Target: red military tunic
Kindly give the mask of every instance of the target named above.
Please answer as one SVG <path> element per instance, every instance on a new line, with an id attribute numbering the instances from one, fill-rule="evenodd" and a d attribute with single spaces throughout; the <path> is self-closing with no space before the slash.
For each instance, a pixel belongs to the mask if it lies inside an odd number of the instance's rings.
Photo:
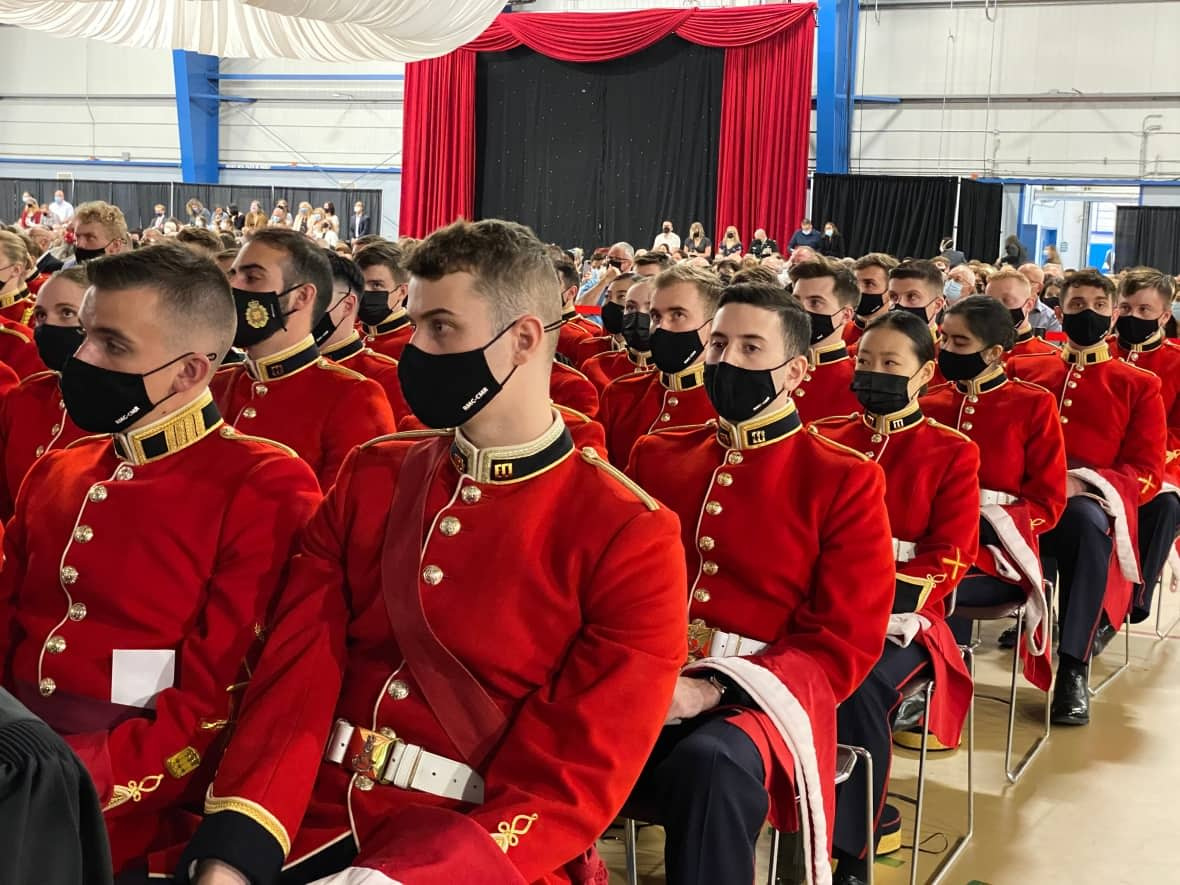
<path id="1" fill-rule="evenodd" d="M 41 359 L 33 338 L 32 330 L 26 325 L 0 318 L 0 362 L 12 369 L 18 378 L 22 379 L 46 370 L 47 368 Z"/>
<path id="2" fill-rule="evenodd" d="M 295 539 L 321 497 L 310 469 L 286 448 L 240 435 L 223 423 L 207 391 L 199 399 L 159 422 L 117 437 L 88 437 L 38 460 L 25 479 L 5 541 L 5 564 L 0 575 L 0 660 L 5 686 L 67 739 L 92 776 L 104 809 L 117 872 L 148 853 L 184 840 L 198 822 L 203 795 L 217 765 L 219 737 L 231 717 L 245 657 L 261 635 Z"/>
<path id="3" fill-rule="evenodd" d="M 718 416 L 704 388 L 704 363 L 700 362 L 679 373 L 671 374 L 653 371 L 632 374 L 612 381 L 603 392 L 601 420 L 606 431 L 607 447 L 612 463 L 621 468 L 626 468 L 634 444 L 641 436 L 667 428 L 701 424 Z"/>
<path id="4" fill-rule="evenodd" d="M 627 375 L 655 370 L 650 361 L 650 353 L 642 354 L 632 351 L 629 347 L 622 350 L 604 352 L 590 358 L 582 364 L 581 370 L 601 394 L 613 380 Z"/>
<path id="5" fill-rule="evenodd" d="M 1057 398 L 1064 435 L 1069 473 L 1099 491 L 1114 522 L 1114 566 L 1103 605 L 1112 624 L 1122 623 L 1130 602 L 1131 584 L 1139 582 L 1137 508 L 1155 496 L 1163 483 L 1167 429 L 1160 378 L 1149 372 L 1112 357 L 1106 342 L 1081 351 L 1068 344 L 1056 355 L 1018 357 L 1007 363 L 1009 375 L 1041 385 Z"/>
<path id="6" fill-rule="evenodd" d="M 558 330 L 559 334 L 557 352 L 573 362 L 577 361 L 579 343 L 589 338 L 597 336 L 601 331 L 599 326 L 589 330 L 574 309 L 562 314 L 562 324 Z"/>
<path id="7" fill-rule="evenodd" d="M 722 421 L 643 436 L 633 448 L 628 474 L 679 515 L 689 578 L 690 652 L 707 656 L 714 629 L 769 644 L 749 661 L 767 669 L 802 702 L 811 720 L 816 753 L 831 766 L 835 755 L 835 706 L 859 686 L 880 655 L 894 594 L 893 555 L 882 470 L 868 459 L 803 428 L 793 405 L 737 426 Z M 796 788 L 792 755 L 765 712 L 749 710 L 732 719 L 762 748 L 776 826 L 794 825 Z M 830 773 L 822 781 L 829 828 L 834 820 L 834 781 Z"/>
<path id="8" fill-rule="evenodd" d="M 59 376 L 57 372 L 45 371 L 29 377 L 0 399 L 0 450 L 3 454 L 4 468 L 0 480 L 0 521 L 6 521 L 12 516 L 16 495 L 25 476 L 36 460 L 48 451 L 63 448 L 86 434 L 67 415 L 59 387 Z"/>
<path id="9" fill-rule="evenodd" d="M 852 322 L 846 324 L 842 331 L 842 337 L 846 345 L 850 347 L 856 344 L 863 335 L 866 325 L 860 316 L 856 315 Z"/>
<path id="10" fill-rule="evenodd" d="M 918 612 L 932 624 L 913 639 L 930 653 L 938 689 L 933 696 L 929 728 L 945 746 L 957 746 L 972 694 L 972 682 L 944 616 L 950 596 L 978 554 L 979 520 L 979 455 L 977 447 L 962 434 L 924 416 L 915 401 L 900 412 L 884 416 L 859 413 L 815 422 L 816 431 L 877 461 L 885 471 L 887 509 L 894 539 L 914 545 L 913 557 L 896 563 L 896 577 L 900 590 L 919 593 Z"/>
<path id="11" fill-rule="evenodd" d="M 1039 535 L 1055 527 L 1065 509 L 1066 450 L 1055 400 L 1045 389 L 1023 381 L 1008 381 L 1001 363 L 974 380 L 937 386 L 921 399 L 921 410 L 931 418 L 960 431 L 978 445 L 980 461 L 981 513 L 1001 541 L 1002 550 L 982 545 L 974 564 L 987 575 L 1021 586 L 1029 597 L 1031 635 L 1040 623 L 1049 623 L 1039 552 Z M 1025 674 L 1044 690 L 1048 690 L 1051 677 L 1049 645 L 1037 643 L 1047 654 L 1025 659 Z"/>
<path id="12" fill-rule="evenodd" d="M 1012 357 L 1039 355 L 1056 355 L 1060 353 L 1060 348 L 1042 338 L 1036 336 L 1031 330 L 1021 333 L 1017 333 L 1013 348 L 1005 353 L 1003 359 L 1005 363 Z"/>
<path id="13" fill-rule="evenodd" d="M 577 344 L 575 362 L 584 372 L 586 362 L 596 355 L 622 349 L 623 345 L 611 334 L 603 335 L 601 331 L 598 335 L 584 339 Z"/>
<path id="14" fill-rule="evenodd" d="M 0 363 L 0 397 L 6 396 L 9 392 L 15 390 L 20 383 L 21 379 L 14 370 L 5 364 Z"/>
<path id="15" fill-rule="evenodd" d="M 35 298 L 27 288 L 7 295 L 0 296 L 0 318 L 25 326 L 29 326 L 35 304 Z"/>
<path id="16" fill-rule="evenodd" d="M 291 348 L 257 361 L 251 360 L 215 377 L 214 392 L 225 419 L 244 432 L 255 432 L 291 447 L 311 466 L 324 490 L 330 487 L 347 453 L 357 445 L 396 429 L 393 413 L 382 387 L 358 373 L 320 357 L 310 336 Z"/>
<path id="17" fill-rule="evenodd" d="M 388 822 L 428 813 L 468 821 L 496 841 L 525 882 L 568 882 L 561 868 L 593 843 L 621 808 L 663 724 L 674 684 L 685 655 L 684 569 L 677 518 L 589 450 L 577 450 L 557 415 L 547 433 L 528 445 L 478 451 L 461 434 L 377 440 L 353 452 L 306 533 L 282 601 L 277 630 L 269 639 L 207 802 L 207 817 L 187 856 L 221 858 L 258 878 L 275 874 L 281 858 L 302 860 L 351 835 L 361 847 L 355 866 L 371 865 L 411 883 L 414 869 L 445 846 L 421 845 Z M 424 675 L 400 648 L 385 605 L 420 604 L 431 630 L 508 719 L 505 733 L 482 759 L 463 758 L 445 726 L 440 706 L 427 701 Z M 395 734 L 397 738 L 475 769 L 485 783 L 482 803 L 475 805 L 370 779 L 323 758 L 333 719 Z M 410 544 L 415 572 L 382 578 L 383 556 L 392 556 L 386 534 Z M 423 525 L 411 524 L 413 508 L 397 502 L 424 494 Z M 464 881 L 509 882 L 474 864 Z M 401 865 L 382 869 L 380 857 L 399 855 Z"/>
<path id="18" fill-rule="evenodd" d="M 822 350 L 813 348 L 809 352 L 809 369 L 803 380 L 793 393 L 800 416 L 806 424 L 822 418 L 851 413 L 859 408 L 858 401 L 850 389 L 855 367 L 845 344 L 838 343 Z"/>
<path id="19" fill-rule="evenodd" d="M 593 447 L 605 457 L 606 453 L 605 432 L 601 424 L 582 413 L 558 403 L 553 403 L 553 407 L 569 429 L 575 444 L 579 449 L 588 446 Z M 417 432 L 433 433 L 428 428 L 411 413 L 399 421 L 398 428 L 400 433 Z"/>
<path id="20" fill-rule="evenodd" d="M 1161 380 L 1161 391 L 1167 423 L 1167 445 L 1165 475 L 1168 482 L 1180 489 L 1180 386 L 1180 347 L 1165 339 L 1162 331 L 1146 342 L 1126 348 L 1121 347 L 1116 336 L 1110 340 L 1113 355 L 1131 364 L 1154 374 Z"/>
<path id="21" fill-rule="evenodd" d="M 592 419 L 598 418 L 600 404 L 598 391 L 588 378 L 576 369 L 554 361 L 552 368 L 549 392 L 552 401 L 582 413 Z"/>
<path id="22" fill-rule="evenodd" d="M 411 413 L 401 391 L 397 360 L 375 351 L 365 346 L 358 333 L 355 333 L 346 340 L 330 349 L 321 349 L 321 355 L 335 363 L 342 365 L 380 384 L 385 393 L 396 421 Z"/>
<path id="23" fill-rule="evenodd" d="M 374 326 L 362 326 L 361 330 L 365 337 L 364 343 L 370 348 L 396 360 L 400 360 L 404 349 L 413 334 L 413 327 L 405 308 L 400 308 L 383 322 Z"/>

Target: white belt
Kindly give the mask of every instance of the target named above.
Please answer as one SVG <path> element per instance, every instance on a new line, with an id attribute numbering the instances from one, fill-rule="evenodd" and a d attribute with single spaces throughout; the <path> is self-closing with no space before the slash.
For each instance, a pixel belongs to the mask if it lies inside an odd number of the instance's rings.
<path id="1" fill-rule="evenodd" d="M 912 542 L 902 541 L 898 539 L 894 538 L 892 542 L 895 555 L 895 561 L 899 563 L 906 563 L 913 560 L 916 556 L 916 545 Z"/>
<path id="2" fill-rule="evenodd" d="M 1018 500 L 1016 496 L 1007 493 L 986 489 L 981 489 L 980 494 L 981 507 L 995 504 L 1002 505 L 1009 505 L 1014 503 Z"/>
<path id="3" fill-rule="evenodd" d="M 426 751 L 420 746 L 362 730 L 369 736 L 364 743 L 359 740 L 358 730 L 344 719 L 337 719 L 325 753 L 325 759 L 353 771 L 365 772 L 370 766 L 356 758 L 358 744 L 373 754 L 378 768 L 373 779 L 381 783 L 475 804 L 482 804 L 484 797 L 484 783 L 482 777 L 466 764 Z M 374 752 L 373 743 L 385 742 L 387 753 Z M 347 758 L 352 743 L 354 756 Z"/>
<path id="4" fill-rule="evenodd" d="M 767 643 L 751 639 L 735 633 L 728 633 L 718 630 L 714 634 L 707 654 L 712 657 L 726 657 L 757 654 L 767 647 Z"/>

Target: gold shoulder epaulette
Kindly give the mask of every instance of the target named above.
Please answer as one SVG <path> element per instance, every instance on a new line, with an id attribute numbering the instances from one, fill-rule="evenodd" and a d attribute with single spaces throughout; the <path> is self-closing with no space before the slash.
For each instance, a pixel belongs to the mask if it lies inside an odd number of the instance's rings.
<path id="1" fill-rule="evenodd" d="M 565 364 L 561 364 L 563 368 L 584 379 L 589 380 L 587 376 L 574 366 Z"/>
<path id="2" fill-rule="evenodd" d="M 365 348 L 364 352 L 367 357 L 375 358 L 379 361 L 386 362 L 396 367 L 398 365 L 398 361 L 392 357 L 371 348 Z"/>
<path id="3" fill-rule="evenodd" d="M 704 422 L 695 424 L 677 425 L 666 427 L 661 427 L 647 432 L 645 435 L 661 435 L 675 431 L 706 430 L 714 431 L 718 425 L 717 419 L 709 419 Z"/>
<path id="4" fill-rule="evenodd" d="M 630 491 L 646 506 L 649 511 L 656 511 L 660 509 L 659 503 L 636 483 L 600 456 L 596 450 L 590 447 L 585 447 L 580 450 L 583 460 L 599 468 L 614 478 L 621 484 Z"/>
<path id="5" fill-rule="evenodd" d="M 927 416 L 926 421 L 931 427 L 948 432 L 968 442 L 973 442 L 970 438 L 958 430 Z"/>
<path id="6" fill-rule="evenodd" d="M 321 357 L 317 361 L 316 365 L 320 368 L 325 370 L 337 372 L 355 380 L 367 380 L 364 375 L 330 360 Z"/>
<path id="7" fill-rule="evenodd" d="M 98 440 L 103 440 L 112 438 L 110 434 L 94 434 L 92 435 L 84 436 L 67 444 L 64 448 L 69 449 L 73 448 L 82 444 Z"/>
<path id="8" fill-rule="evenodd" d="M 239 363 L 223 364 L 216 370 L 215 374 L 220 374 L 224 372 L 230 372 L 238 368 L 244 368 L 244 363 L 238 362 Z"/>
<path id="9" fill-rule="evenodd" d="M 1123 361 L 1123 364 L 1154 377 L 1158 377 L 1155 372 L 1141 367 L 1135 363 L 1128 361 Z"/>
<path id="10" fill-rule="evenodd" d="M 0 332 L 14 336 L 19 338 L 22 342 L 27 343 L 31 342 L 31 338 L 21 332 L 6 325 L 0 325 Z"/>
<path id="11" fill-rule="evenodd" d="M 1041 385 L 1019 378 L 1009 378 L 1010 382 L 1015 384 L 1033 389 L 1037 391 L 1046 393 L 1052 396 L 1053 395 L 1051 391 Z"/>
<path id="12" fill-rule="evenodd" d="M 571 407 L 562 405 L 557 403 L 552 403 L 553 406 L 560 414 L 572 416 L 581 423 L 589 423 L 593 421 L 589 416 Z"/>
<path id="13" fill-rule="evenodd" d="M 859 451 L 844 445 L 822 435 L 815 427 L 814 424 L 808 425 L 807 430 L 809 434 L 818 440 L 840 451 L 853 456 L 862 461 L 872 460 Z"/>
<path id="14" fill-rule="evenodd" d="M 360 445 L 360 449 L 365 449 L 376 444 L 389 441 L 404 440 L 414 440 L 438 437 L 448 437 L 454 434 L 453 430 L 422 429 L 418 430 L 406 430 L 376 437 Z"/>
<path id="15" fill-rule="evenodd" d="M 280 442 L 267 437 L 245 434 L 228 424 L 223 424 L 220 430 L 220 435 L 226 439 L 233 439 L 251 441 L 263 443 L 279 449 L 293 458 L 299 458 L 298 453 L 292 448 Z"/>
<path id="16" fill-rule="evenodd" d="M 834 424 L 847 421 L 856 417 L 858 413 L 854 412 L 846 415 L 834 416 L 830 416 L 809 422 L 808 427 Z"/>
<path id="17" fill-rule="evenodd" d="M 44 370 L 29 375 L 22 378 L 20 383 L 22 384 L 47 376 L 56 376 L 58 374 L 50 370 Z"/>

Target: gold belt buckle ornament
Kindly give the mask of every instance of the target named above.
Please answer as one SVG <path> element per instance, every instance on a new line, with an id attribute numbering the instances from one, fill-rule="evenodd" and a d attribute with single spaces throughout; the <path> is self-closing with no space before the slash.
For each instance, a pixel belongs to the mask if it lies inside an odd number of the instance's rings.
<path id="1" fill-rule="evenodd" d="M 688 625 L 688 659 L 691 663 L 708 656 L 716 630 L 707 626 L 703 619 L 695 619 Z"/>
<path id="2" fill-rule="evenodd" d="M 351 771 L 367 777 L 376 782 L 380 782 L 389 758 L 391 750 L 398 740 L 392 733 L 388 736 L 362 728 L 356 727 L 349 741 L 345 756 L 345 764 Z"/>

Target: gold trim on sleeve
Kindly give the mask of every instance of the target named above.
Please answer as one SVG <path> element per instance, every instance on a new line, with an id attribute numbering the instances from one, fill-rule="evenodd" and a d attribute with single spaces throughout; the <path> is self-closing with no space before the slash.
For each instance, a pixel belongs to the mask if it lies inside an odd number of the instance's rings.
<path id="1" fill-rule="evenodd" d="M 519 814 L 514 817 L 511 822 L 503 821 L 498 824 L 497 832 L 490 834 L 493 839 L 505 854 L 513 847 L 518 845 L 521 837 L 529 832 L 534 822 L 539 818 L 536 813 L 529 815 Z"/>
<path id="2" fill-rule="evenodd" d="M 228 811 L 235 812 L 249 818 L 266 830 L 280 845 L 284 859 L 289 855 L 291 847 L 290 838 L 285 828 L 277 818 L 258 803 L 239 797 L 214 797 L 211 786 L 206 796 L 205 807 L 205 815 Z"/>
<path id="3" fill-rule="evenodd" d="M 102 809 L 104 813 L 120 806 L 128 802 L 139 802 L 145 794 L 151 793 L 158 789 L 163 779 L 163 774 L 157 774 L 146 777 L 141 781 L 130 780 L 126 785 L 116 785 L 113 789 L 112 797 Z"/>
<path id="4" fill-rule="evenodd" d="M 659 503 L 628 476 L 600 457 L 595 449 L 591 447 L 584 447 L 580 451 L 583 460 L 601 469 L 614 478 L 621 484 L 630 491 L 646 506 L 649 511 L 656 511 L 660 509 Z"/>

